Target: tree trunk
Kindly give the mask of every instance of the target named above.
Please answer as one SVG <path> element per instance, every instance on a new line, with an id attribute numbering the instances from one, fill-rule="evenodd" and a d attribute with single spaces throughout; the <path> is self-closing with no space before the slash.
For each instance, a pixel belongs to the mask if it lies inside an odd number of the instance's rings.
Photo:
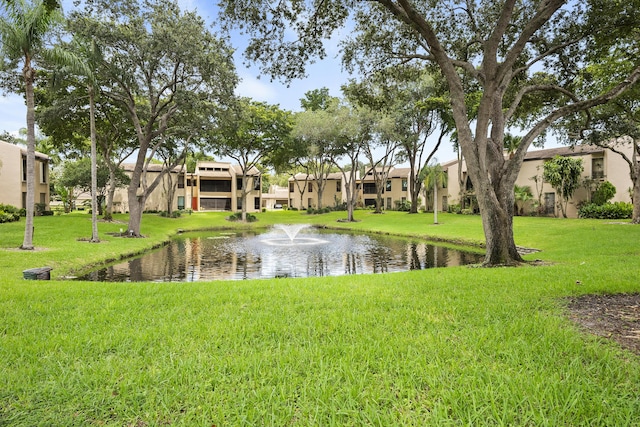
<path id="1" fill-rule="evenodd" d="M 35 108 L 33 82 L 34 76 L 34 71 L 30 66 L 30 61 L 27 57 L 23 72 L 25 83 L 25 94 L 27 106 L 27 114 L 26 118 L 27 124 L 27 156 L 26 161 L 27 165 L 26 176 L 27 185 L 26 200 L 26 209 L 25 230 L 24 237 L 21 249 L 26 250 L 33 250 L 34 215 L 35 199 Z"/>
<path id="2" fill-rule="evenodd" d="M 419 188 L 416 177 L 415 163 L 412 161 L 410 164 L 410 169 L 409 186 L 411 201 L 410 213 L 418 213 L 418 206 Z"/>
<path id="3" fill-rule="evenodd" d="M 166 183 L 167 187 L 166 186 L 167 204 L 167 211 L 168 217 L 171 217 L 173 212 L 173 203 L 175 191 L 173 180 L 172 176 L 170 171 L 167 175 Z M 165 181 L 162 182 L 165 183 Z"/>
<path id="4" fill-rule="evenodd" d="M 107 194 L 106 207 L 104 217 L 105 220 L 110 221 L 113 219 L 113 201 L 115 193 L 116 187 L 116 177 L 115 179 L 116 169 L 115 171 L 116 166 L 110 161 L 108 161 L 109 169 L 109 186 Z"/>
<path id="5" fill-rule="evenodd" d="M 638 171 L 633 182 L 633 192 L 632 201 L 633 205 L 632 222 L 634 224 L 640 224 L 640 166 L 637 166 Z"/>
<path id="6" fill-rule="evenodd" d="M 486 253 L 483 266 L 516 265 L 523 260 L 516 248 L 513 233 L 513 208 L 514 202 L 513 191 L 506 190 L 496 191 L 492 188 L 479 188 L 476 193 L 481 213 L 483 228 L 486 240 Z"/>
<path id="7" fill-rule="evenodd" d="M 141 150 L 138 154 L 137 162 L 131 177 L 131 181 L 127 191 L 128 191 L 128 199 L 130 218 L 129 216 L 128 233 L 130 236 L 141 237 L 140 231 L 142 215 L 144 210 L 146 198 L 145 189 L 146 185 L 142 186 L 141 184 L 144 165 L 144 155 Z"/>
<path id="8" fill-rule="evenodd" d="M 94 92 L 92 86 L 87 89 L 89 94 L 90 120 L 90 129 L 91 151 L 91 181 L 92 225 L 92 236 L 90 241 L 96 243 L 100 241 L 99 239 L 97 221 L 98 210 L 97 189 L 97 157 L 96 138 L 95 115 Z"/>
<path id="9" fill-rule="evenodd" d="M 128 226 L 128 234 L 132 237 L 141 237 L 140 229 L 142 216 L 146 199 L 145 195 L 137 195 L 137 187 L 129 186 L 128 192 L 129 214 L 130 214 Z"/>
<path id="10" fill-rule="evenodd" d="M 324 190 L 324 186 L 321 185 L 320 181 L 317 181 L 318 185 L 317 190 L 317 208 L 318 210 L 322 209 L 322 198 Z"/>
<path id="11" fill-rule="evenodd" d="M 632 212 L 632 224 L 640 224 L 640 164 L 638 160 L 638 155 L 640 151 L 640 147 L 635 139 L 633 141 L 633 147 L 632 158 L 630 166 L 630 175 L 633 183 L 632 196 L 633 211 Z"/>
<path id="12" fill-rule="evenodd" d="M 376 207 L 374 213 L 378 214 L 382 213 L 383 209 L 383 202 L 384 204 L 382 190 L 382 185 L 378 186 L 376 183 L 377 186 L 376 191 L 377 192 L 376 197 Z"/>
<path id="13" fill-rule="evenodd" d="M 434 224 L 438 224 L 438 183 L 436 178 L 434 181 L 434 208 L 433 206 L 434 212 Z"/>

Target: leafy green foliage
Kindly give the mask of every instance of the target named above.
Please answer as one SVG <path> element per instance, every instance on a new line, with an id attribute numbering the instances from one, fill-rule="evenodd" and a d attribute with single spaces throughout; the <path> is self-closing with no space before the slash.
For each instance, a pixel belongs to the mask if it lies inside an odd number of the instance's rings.
<path id="1" fill-rule="evenodd" d="M 522 186 L 516 185 L 514 189 L 514 193 L 516 206 L 517 209 L 516 214 L 519 215 L 525 215 L 524 209 L 527 203 L 533 200 L 534 198 L 532 191 L 530 186 Z"/>
<path id="2" fill-rule="evenodd" d="M 578 158 L 565 157 L 561 156 L 555 156 L 554 158 L 545 162 L 543 166 L 543 177 L 544 181 L 549 182 L 561 199 L 560 205 L 564 217 L 566 218 L 566 204 L 580 184 L 580 178 L 583 171 L 582 159 Z"/>
<path id="3" fill-rule="evenodd" d="M 24 215 L 24 209 L 21 210 L 19 209 L 13 206 L 4 204 L 0 204 L 0 223 L 3 223 L 19 221 L 21 215 L 21 211 Z"/>
<path id="4" fill-rule="evenodd" d="M 609 181 L 605 181 L 599 185 L 592 195 L 592 203 L 599 205 L 604 205 L 614 197 L 616 193 L 616 189 L 614 185 Z"/>
<path id="5" fill-rule="evenodd" d="M 255 215 L 248 213 L 245 214 L 245 218 L 243 220 L 243 213 L 241 212 L 237 212 L 230 215 L 227 219 L 228 221 L 235 222 L 245 222 L 249 223 L 258 221 L 257 217 Z"/>
<path id="6" fill-rule="evenodd" d="M 593 203 L 584 205 L 579 208 L 578 213 L 579 218 L 608 219 L 627 219 L 632 217 L 633 210 L 633 206 L 631 203 L 621 202 L 616 202 L 612 203 L 597 204 Z"/>
<path id="7" fill-rule="evenodd" d="M 139 235 L 144 200 L 160 183 L 164 175 L 159 173 L 153 182 L 142 185 L 145 162 L 150 153 L 162 151 L 181 153 L 171 157 L 172 161 L 165 170 L 170 170 L 182 162 L 189 142 L 205 139 L 218 121 L 218 112 L 222 105 L 229 105 L 238 78 L 233 64 L 232 51 L 225 40 L 213 34 L 207 27 L 203 19 L 192 11 L 183 12 L 177 2 L 169 0 L 114 2 L 106 0 L 88 0 L 83 2 L 84 10 L 76 10 L 71 16 L 69 28 L 76 37 L 99 41 L 103 59 L 100 63 L 98 79 L 102 95 L 119 108 L 133 128 L 136 138 L 134 146 L 139 150 L 129 189 L 132 194 L 143 188 L 144 192 L 140 198 L 129 198 L 130 215 L 128 229 Z"/>

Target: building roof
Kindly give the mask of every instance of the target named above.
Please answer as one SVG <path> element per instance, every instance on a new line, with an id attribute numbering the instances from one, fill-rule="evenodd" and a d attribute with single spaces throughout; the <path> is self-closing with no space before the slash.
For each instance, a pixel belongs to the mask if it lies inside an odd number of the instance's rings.
<path id="1" fill-rule="evenodd" d="M 404 168 L 394 168 L 389 172 L 388 177 L 389 178 L 405 178 L 409 177 L 411 173 L 411 169 L 407 167 L 402 167 Z"/>
<path id="2" fill-rule="evenodd" d="M 556 156 L 578 156 L 590 154 L 597 154 L 602 153 L 606 150 L 604 148 L 592 145 L 581 145 L 577 146 L 566 146 L 546 149 L 530 151 L 525 154 L 524 161 L 541 160 L 551 159 Z M 441 164 L 445 170 L 449 167 L 456 164 L 459 160 L 455 159 Z"/>
<path id="3" fill-rule="evenodd" d="M 310 174 L 308 175 L 305 173 L 298 173 L 288 179 L 288 181 L 306 181 L 306 180 L 310 181 L 314 181 L 316 180 L 315 175 Z M 326 179 L 329 180 L 339 180 L 343 178 L 342 173 L 340 172 L 333 172 L 328 174 Z"/>
<path id="4" fill-rule="evenodd" d="M 527 152 L 525 156 L 525 161 L 530 160 L 537 160 L 550 159 L 556 156 L 578 156 L 597 153 L 602 153 L 606 150 L 601 147 L 590 145 L 581 145 L 577 146 L 569 146 L 538 150 Z"/>
<path id="5" fill-rule="evenodd" d="M 198 161 L 196 167 L 196 174 L 201 176 L 210 177 L 229 178 L 234 176 L 243 175 L 243 170 L 240 165 L 227 162 L 207 161 Z M 251 167 L 247 175 L 252 176 L 258 176 L 262 173 L 255 167 Z"/>
<path id="6" fill-rule="evenodd" d="M 24 145 L 20 144 L 14 144 L 1 140 L 0 139 L 0 144 L 3 144 L 9 148 L 15 147 L 15 149 L 19 149 L 21 153 L 21 154 L 26 155 L 27 153 L 27 149 Z M 49 156 L 43 153 L 36 151 L 35 153 L 35 157 L 42 160 L 50 160 Z"/>
<path id="7" fill-rule="evenodd" d="M 164 168 L 164 164 L 159 164 L 153 163 L 155 164 L 149 164 L 146 171 L 153 172 L 161 172 Z M 127 172 L 133 172 L 135 168 L 136 164 L 134 163 L 122 163 L 122 169 Z M 172 169 L 172 173 L 179 173 L 184 172 L 185 167 L 181 166 L 177 166 Z"/>

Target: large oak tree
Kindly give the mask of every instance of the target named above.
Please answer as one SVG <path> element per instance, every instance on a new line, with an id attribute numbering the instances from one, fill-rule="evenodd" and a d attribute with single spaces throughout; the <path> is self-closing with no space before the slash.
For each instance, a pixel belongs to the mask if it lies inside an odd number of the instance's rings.
<path id="1" fill-rule="evenodd" d="M 206 120 L 191 130 L 196 134 L 204 134 L 207 128 L 213 124 L 218 105 L 231 98 L 237 81 L 231 50 L 224 41 L 210 32 L 201 18 L 192 12 L 182 12 L 176 2 L 169 0 L 145 0 L 126 2 L 113 2 L 105 0 L 86 0 L 84 9 L 72 14 L 70 27 L 74 34 L 99 43 L 103 53 L 100 87 L 101 93 L 123 110 L 132 124 L 137 137 L 137 154 L 128 194 L 130 216 L 128 229 L 133 236 L 140 236 L 141 219 L 147 197 L 161 182 L 163 173 L 151 182 L 146 182 L 145 166 L 151 153 L 174 139 L 164 137 L 182 131 L 183 119 L 191 111 L 198 116 L 206 116 Z M 177 165 L 168 165 L 163 174 Z M 176 164 L 183 160 L 177 157 Z"/>
<path id="2" fill-rule="evenodd" d="M 617 96 L 640 78 L 640 68 L 629 68 L 626 79 L 604 92 L 586 100 L 574 96 L 572 82 L 584 63 L 583 59 L 598 34 L 609 32 L 616 23 L 614 18 L 596 26 L 590 19 L 594 12 L 592 0 L 504 0 L 491 2 L 482 0 L 381 0 L 361 1 L 333 0 L 327 1 L 223 0 L 224 14 L 230 26 L 240 26 L 254 36 L 246 51 L 249 59 L 261 62 L 266 72 L 289 79 L 304 76 L 304 65 L 315 57 L 326 55 L 322 42 L 344 25 L 353 24 L 352 37 L 342 45 L 345 63 L 364 72 L 414 62 L 438 69 L 447 83 L 457 132 L 457 140 L 465 159 L 481 211 L 486 243 L 485 265 L 515 264 L 522 260 L 516 249 L 513 233 L 514 184 L 528 148 L 552 123 L 566 115 L 604 103 Z M 526 126 L 522 140 L 512 156 L 504 158 L 503 141 L 507 128 L 518 123 Z M 468 114 L 466 95 L 479 89 L 481 94 L 474 121 Z M 626 26 L 638 29 L 637 16 L 624 16 Z M 598 15 L 619 2 L 599 3 Z M 297 33 L 291 38 L 291 29 Z"/>

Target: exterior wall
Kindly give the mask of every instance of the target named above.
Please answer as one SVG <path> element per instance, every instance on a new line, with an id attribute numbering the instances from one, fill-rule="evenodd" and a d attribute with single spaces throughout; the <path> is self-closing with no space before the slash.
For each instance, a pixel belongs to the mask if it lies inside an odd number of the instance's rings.
<path id="1" fill-rule="evenodd" d="M 542 180 L 544 162 L 553 158 L 556 154 L 561 155 L 581 158 L 584 169 L 581 177 L 595 180 L 600 182 L 609 181 L 616 187 L 616 194 L 611 201 L 631 202 L 628 189 L 632 186 L 627 163 L 619 155 L 608 150 L 594 147 L 577 148 L 573 150 L 567 147 L 552 149 L 529 152 L 523 163 L 518 177 L 516 181 L 516 186 L 530 186 L 535 202 L 540 201 L 539 213 L 543 215 L 561 216 L 561 212 L 557 205 L 559 198 L 552 186 Z M 448 203 L 452 204 L 459 203 L 458 162 L 450 162 L 443 165 L 448 174 L 448 185 L 445 190 L 449 198 Z M 567 205 L 567 216 L 575 219 L 578 215 L 578 204 L 590 200 L 590 191 L 581 185 L 575 192 L 572 198 Z M 524 206 L 523 213 L 527 214 L 534 209 L 533 201 Z M 594 170 L 594 159 L 602 164 L 604 170 Z M 631 146 L 623 149 L 630 158 L 631 155 Z M 466 166 L 463 162 L 463 175 L 466 176 Z M 538 177 L 537 184 L 533 177 Z"/>
<path id="2" fill-rule="evenodd" d="M 631 202 L 630 190 L 634 187 L 630 175 L 630 171 L 628 163 L 619 155 L 608 150 L 607 149 L 604 163 L 605 169 L 604 171 L 605 179 L 613 184 L 617 190 L 612 202 Z M 628 144 L 621 147 L 617 147 L 620 151 L 624 152 L 629 159 L 632 159 L 633 151 L 632 145 Z"/>
<path id="3" fill-rule="evenodd" d="M 312 175 L 308 177 L 304 174 L 297 174 L 296 176 L 289 179 L 289 207 L 297 209 L 318 208 L 318 183 Z M 328 177 L 323 193 L 322 202 L 322 207 L 333 207 L 346 201 L 345 182 L 341 173 L 331 173 Z M 299 186 L 304 183 L 306 189 L 303 196 L 301 205 Z"/>
<path id="4" fill-rule="evenodd" d="M 26 164 L 26 149 L 19 146 L 2 141 L 0 141 L 0 203 L 14 206 L 20 208 L 26 208 L 25 204 L 27 187 L 23 165 Z M 41 203 L 45 203 L 45 210 L 50 210 L 49 172 L 49 159 L 46 155 L 36 152 L 35 173 L 35 190 L 34 199 L 36 204 Z"/>
<path id="5" fill-rule="evenodd" d="M 191 185 L 188 189 L 189 197 L 191 201 L 191 208 L 196 211 L 242 211 L 241 184 L 237 181 L 242 179 L 242 169 L 238 166 L 230 163 L 205 161 L 196 163 L 196 172 L 188 177 Z M 254 168 L 250 173 L 248 184 L 251 189 L 246 197 L 246 212 L 259 212 L 262 206 L 260 175 L 259 171 Z"/>
<path id="6" fill-rule="evenodd" d="M 406 201 L 411 202 L 411 195 L 409 189 L 409 184 L 410 168 L 396 168 L 392 167 L 389 172 L 386 182 L 383 184 L 385 187 L 382 194 L 383 202 L 383 209 L 390 210 L 396 209 L 398 204 Z M 364 193 L 366 184 L 375 184 L 375 179 L 370 173 L 361 180 L 363 191 L 361 191 L 360 199 L 363 206 L 375 206 L 377 196 L 375 188 L 371 188 L 372 193 Z M 425 200 L 422 200 L 420 206 L 425 206 Z"/>
<path id="7" fill-rule="evenodd" d="M 184 173 L 177 167 L 172 173 L 172 181 L 176 186 L 172 207 L 173 210 L 184 209 L 191 209 L 195 211 L 241 211 L 241 191 L 238 187 L 238 179 L 242 180 L 242 174 L 238 166 L 229 163 L 213 162 L 198 162 L 195 173 Z M 148 197 L 145 206 L 145 210 L 167 211 L 167 197 L 169 185 L 166 175 L 161 182 Z M 253 188 L 257 186 L 258 190 L 252 189 L 247 196 L 247 212 L 256 212 L 260 210 L 261 200 L 260 177 L 258 169 L 252 171 L 252 175 L 249 180 L 249 185 Z M 128 188 L 117 189 L 114 198 L 114 212 L 128 212 Z M 160 174 L 159 165 L 151 165 L 155 168 L 147 172 L 147 182 L 151 182 Z M 124 165 L 125 172 L 130 175 L 133 165 Z"/>
<path id="8" fill-rule="evenodd" d="M 289 192 L 287 187 L 282 187 L 275 185 L 271 185 L 268 193 L 262 193 L 262 208 L 269 210 L 274 210 L 276 205 L 280 205 L 282 207 L 288 206 L 289 201 L 288 200 Z"/>
<path id="9" fill-rule="evenodd" d="M 167 198 L 169 185 L 168 178 L 166 175 L 162 181 L 147 198 L 144 209 L 146 211 L 168 211 Z M 172 206 L 172 210 L 177 210 L 181 208 L 187 208 L 187 202 L 184 175 L 177 167 L 171 174 L 172 181 L 174 184 L 178 183 L 175 188 Z M 129 211 L 128 196 L 128 187 L 116 189 L 113 202 L 113 212 L 125 213 Z M 158 166 L 152 165 L 155 167 L 146 173 L 146 179 L 148 183 L 153 182 L 160 173 Z M 127 175 L 131 176 L 133 168 L 133 164 L 125 164 L 123 166 Z M 180 206 L 180 201 L 184 201 L 185 206 Z"/>

